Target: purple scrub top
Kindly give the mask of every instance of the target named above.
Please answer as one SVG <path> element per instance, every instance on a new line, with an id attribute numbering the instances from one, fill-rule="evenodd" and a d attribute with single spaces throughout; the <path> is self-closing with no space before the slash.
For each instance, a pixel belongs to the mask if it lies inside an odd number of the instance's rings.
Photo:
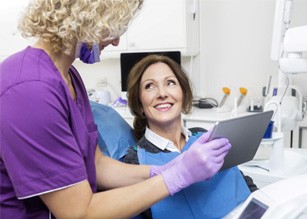
<path id="1" fill-rule="evenodd" d="M 96 192 L 96 178 L 94 158 L 98 135 L 91 111 L 85 87 L 79 74 L 72 66 L 70 72 L 77 97 L 74 102 L 61 75 L 49 57 L 43 50 L 27 47 L 26 49 L 9 57 L 0 64 L 0 79 L 1 83 L 0 104 L 1 133 L 0 156 L 0 189 L 1 193 L 0 200 L 0 218 L 50 218 L 51 214 L 39 197 L 39 195 L 74 185 L 88 179 L 93 192 Z"/>

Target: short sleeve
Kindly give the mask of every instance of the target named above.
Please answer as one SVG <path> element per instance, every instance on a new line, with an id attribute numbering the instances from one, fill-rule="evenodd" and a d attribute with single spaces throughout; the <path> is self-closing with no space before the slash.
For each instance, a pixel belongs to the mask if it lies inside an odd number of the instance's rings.
<path id="1" fill-rule="evenodd" d="M 69 111 L 67 101 L 67 97 L 57 87 L 53 87 L 41 81 L 32 81 L 15 85 L 6 91 L 1 97 L 1 143 L 2 159 L 13 185 L 15 191 L 19 199 L 30 197 L 69 186 L 84 180 L 87 178 L 86 171 L 81 153 L 70 127 Z"/>

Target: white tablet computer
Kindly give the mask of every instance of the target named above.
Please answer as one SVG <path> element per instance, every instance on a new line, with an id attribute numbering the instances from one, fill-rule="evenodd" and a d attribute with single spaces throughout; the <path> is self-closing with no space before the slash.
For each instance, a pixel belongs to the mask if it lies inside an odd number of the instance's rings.
<path id="1" fill-rule="evenodd" d="M 250 115 L 217 122 L 213 128 L 210 140 L 223 137 L 228 138 L 232 146 L 232 147 L 224 159 L 224 163 L 220 171 L 233 167 L 246 162 L 252 160 L 255 155 L 270 121 L 274 111 L 266 111 L 264 112 L 258 113 Z"/>

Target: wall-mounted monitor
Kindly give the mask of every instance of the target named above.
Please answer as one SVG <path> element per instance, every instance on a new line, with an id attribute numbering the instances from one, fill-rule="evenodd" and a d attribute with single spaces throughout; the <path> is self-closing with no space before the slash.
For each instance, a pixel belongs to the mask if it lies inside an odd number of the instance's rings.
<path id="1" fill-rule="evenodd" d="M 167 56 L 174 60 L 176 62 L 180 65 L 181 65 L 181 55 L 180 51 L 164 51 L 162 52 L 148 52 L 128 53 L 121 53 L 120 56 L 121 77 L 121 98 L 126 99 L 128 98 L 126 97 L 127 91 L 127 81 L 128 75 L 133 66 L 139 61 L 143 58 L 151 54 L 155 54 Z"/>

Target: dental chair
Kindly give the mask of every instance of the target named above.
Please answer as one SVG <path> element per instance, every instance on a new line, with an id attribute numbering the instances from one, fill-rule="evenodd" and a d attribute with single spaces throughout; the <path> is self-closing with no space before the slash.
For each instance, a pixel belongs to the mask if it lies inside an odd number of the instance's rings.
<path id="1" fill-rule="evenodd" d="M 94 118 L 95 124 L 97 125 L 98 133 L 98 145 L 103 154 L 117 160 L 121 160 L 126 154 L 129 146 L 134 146 L 138 142 L 133 133 L 133 129 L 116 110 L 109 106 L 90 101 L 90 104 Z M 194 127 L 189 129 L 193 133 L 202 132 L 206 132 L 207 130 L 203 128 L 198 127 Z"/>
<path id="2" fill-rule="evenodd" d="M 121 160 L 125 155 L 129 146 L 136 145 L 137 141 L 134 135 L 132 127 L 128 124 L 116 110 L 109 106 L 101 104 L 91 101 L 90 104 L 94 118 L 95 124 L 97 125 L 98 133 L 98 145 L 103 154 L 117 160 Z"/>

